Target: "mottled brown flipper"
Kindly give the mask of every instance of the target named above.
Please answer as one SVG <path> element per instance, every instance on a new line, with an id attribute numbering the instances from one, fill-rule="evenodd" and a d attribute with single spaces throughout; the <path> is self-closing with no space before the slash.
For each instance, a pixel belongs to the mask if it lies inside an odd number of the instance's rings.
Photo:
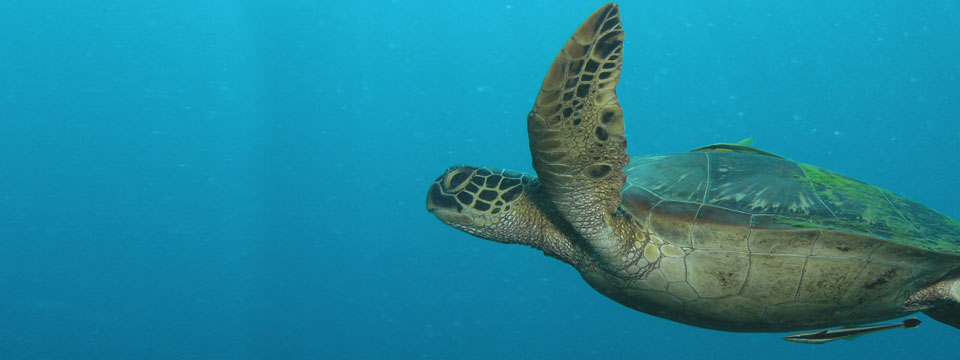
<path id="1" fill-rule="evenodd" d="M 924 310 L 923 313 L 941 322 L 954 327 L 960 329 L 960 278 L 953 278 L 951 279 L 943 280 L 919 290 L 912 295 L 907 301 L 906 305 L 908 308 L 916 307 L 933 306 Z"/>
<path id="2" fill-rule="evenodd" d="M 570 223 L 589 239 L 607 229 L 605 219 L 615 212 L 621 201 L 620 192 L 625 182 L 625 175 L 622 170 L 629 162 L 624 134 L 623 113 L 617 99 L 615 88 L 620 76 L 624 35 L 617 6 L 611 3 L 598 10 L 582 24 L 556 57 L 546 76 L 534 107 L 528 118 L 528 130 L 534 167 L 553 203 Z"/>

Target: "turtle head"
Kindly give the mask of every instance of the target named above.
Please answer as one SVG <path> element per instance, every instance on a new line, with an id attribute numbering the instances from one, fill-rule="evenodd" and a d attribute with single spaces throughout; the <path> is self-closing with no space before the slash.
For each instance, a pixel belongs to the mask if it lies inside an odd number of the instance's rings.
<path id="1" fill-rule="evenodd" d="M 550 204 L 541 188 L 541 182 L 534 176 L 507 170 L 485 167 L 455 166 L 448 169 L 430 185 L 426 201 L 426 208 L 445 224 L 475 236 L 502 243 L 527 245 L 542 250 L 546 254 L 571 264 L 575 263 L 577 256 L 569 228 L 556 226 L 565 223 Z"/>
<path id="2" fill-rule="evenodd" d="M 474 235 L 497 241 L 506 242 L 500 237 L 508 230 L 503 222 L 514 214 L 515 207 L 520 203 L 529 187 L 536 181 L 534 177 L 507 170 L 485 167 L 455 166 L 450 168 L 431 185 L 427 197 L 426 208 L 446 224 Z"/>

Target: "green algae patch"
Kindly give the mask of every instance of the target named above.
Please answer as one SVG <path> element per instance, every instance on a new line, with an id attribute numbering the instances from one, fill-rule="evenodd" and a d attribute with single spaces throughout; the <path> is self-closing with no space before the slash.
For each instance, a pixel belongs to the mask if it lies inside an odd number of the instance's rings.
<path id="1" fill-rule="evenodd" d="M 875 236 L 914 247 L 939 252 L 960 254 L 960 223 L 952 219 L 914 202 L 882 189 L 842 175 L 807 164 L 798 164 L 806 177 L 800 180 L 806 181 L 833 214 L 834 218 L 788 219 L 773 219 L 774 222 L 797 228 L 815 228 L 862 233 Z"/>

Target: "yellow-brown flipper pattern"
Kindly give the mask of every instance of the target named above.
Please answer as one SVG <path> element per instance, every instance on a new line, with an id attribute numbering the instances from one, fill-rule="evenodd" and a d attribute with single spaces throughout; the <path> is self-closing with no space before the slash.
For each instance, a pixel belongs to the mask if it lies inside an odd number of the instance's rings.
<path id="1" fill-rule="evenodd" d="M 564 217 L 587 238 L 607 228 L 606 219 L 615 212 L 621 201 L 620 192 L 625 182 L 625 175 L 622 170 L 629 162 L 624 134 L 623 113 L 616 96 L 616 88 L 621 70 L 624 34 L 617 5 L 610 3 L 595 12 L 580 26 L 556 57 L 545 78 L 533 109 L 528 116 L 528 128 L 533 165 L 551 200 Z"/>

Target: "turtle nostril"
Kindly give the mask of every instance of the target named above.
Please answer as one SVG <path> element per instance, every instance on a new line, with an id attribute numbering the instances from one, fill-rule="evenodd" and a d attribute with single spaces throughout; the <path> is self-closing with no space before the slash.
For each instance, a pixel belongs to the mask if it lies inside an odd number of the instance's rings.
<path id="1" fill-rule="evenodd" d="M 462 208 L 453 196 L 443 194 L 441 190 L 440 185 L 435 183 L 431 185 L 427 195 L 426 206 L 428 211 L 432 212 L 438 209 L 442 209 L 458 211 Z"/>

